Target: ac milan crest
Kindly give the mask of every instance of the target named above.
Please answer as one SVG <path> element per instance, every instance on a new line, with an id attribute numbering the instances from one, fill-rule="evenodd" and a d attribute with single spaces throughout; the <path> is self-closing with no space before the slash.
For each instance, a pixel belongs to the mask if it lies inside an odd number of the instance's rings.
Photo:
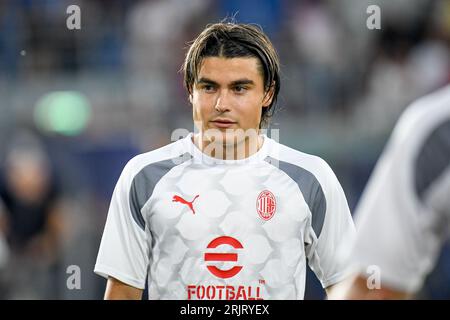
<path id="1" fill-rule="evenodd" d="M 275 197 L 272 192 L 268 191 L 269 190 L 264 190 L 258 196 L 256 205 L 257 211 L 259 215 L 263 220 L 267 221 L 271 219 L 275 213 L 276 209 L 276 201 Z"/>

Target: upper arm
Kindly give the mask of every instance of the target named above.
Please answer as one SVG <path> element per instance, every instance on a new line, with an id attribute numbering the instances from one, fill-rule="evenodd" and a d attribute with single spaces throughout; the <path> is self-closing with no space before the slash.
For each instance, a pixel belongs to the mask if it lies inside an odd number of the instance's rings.
<path id="1" fill-rule="evenodd" d="M 335 284 L 331 285 L 325 288 L 325 291 L 328 298 L 330 298 L 331 294 L 332 296 L 333 291 L 338 284 Z"/>
<path id="2" fill-rule="evenodd" d="M 343 189 L 331 168 L 326 164 L 324 164 L 324 173 L 319 180 L 324 193 L 320 200 L 324 202 L 325 214 L 323 221 L 323 226 L 319 229 L 314 227 L 314 221 L 317 217 L 317 213 L 312 210 L 311 215 L 312 221 L 305 240 L 308 262 L 311 268 L 314 272 L 324 288 L 328 288 L 332 285 L 340 281 L 349 274 L 348 262 L 340 258 L 342 253 L 352 248 L 354 241 L 355 229 L 351 215 Z M 320 229 L 320 233 L 316 231 Z"/>
<path id="3" fill-rule="evenodd" d="M 144 289 L 147 276 L 147 272 L 149 251 L 149 239 L 146 233 L 144 225 L 138 223 L 136 216 L 141 215 L 139 204 L 134 203 L 131 190 L 134 176 L 133 172 L 130 172 L 130 167 L 128 164 L 123 171 L 121 176 L 114 190 L 109 209 L 107 219 L 102 237 L 94 271 L 98 274 L 105 277 L 112 277 L 137 288 Z"/>
<path id="4" fill-rule="evenodd" d="M 143 290 L 126 284 L 110 276 L 108 279 L 104 297 L 105 300 L 141 300 L 142 296 Z"/>

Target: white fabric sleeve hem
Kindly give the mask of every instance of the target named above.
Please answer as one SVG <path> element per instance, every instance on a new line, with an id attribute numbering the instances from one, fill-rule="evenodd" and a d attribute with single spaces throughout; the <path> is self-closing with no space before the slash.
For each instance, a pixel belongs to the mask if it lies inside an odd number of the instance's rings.
<path id="1" fill-rule="evenodd" d="M 111 267 L 100 264 L 96 264 L 94 270 L 95 273 L 105 278 L 107 278 L 110 276 L 126 284 L 142 290 L 145 289 L 145 280 L 138 280 L 127 275 Z"/>
<path id="2" fill-rule="evenodd" d="M 333 285 L 338 283 L 344 280 L 352 275 L 352 269 L 351 271 L 350 269 L 343 272 L 338 273 L 330 277 L 323 281 L 320 281 L 322 285 L 323 288 L 326 288 Z"/>

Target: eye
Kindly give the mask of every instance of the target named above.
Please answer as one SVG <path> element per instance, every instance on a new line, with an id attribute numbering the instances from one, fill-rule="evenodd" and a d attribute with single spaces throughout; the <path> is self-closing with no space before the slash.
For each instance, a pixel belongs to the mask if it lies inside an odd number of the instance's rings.
<path id="1" fill-rule="evenodd" d="M 234 87 L 234 91 L 238 93 L 244 93 L 247 89 L 247 87 L 239 85 L 238 85 Z"/>
<path id="2" fill-rule="evenodd" d="M 204 91 L 208 93 L 210 92 L 214 92 L 215 88 L 214 86 L 209 84 L 206 84 L 202 87 L 203 91 Z"/>

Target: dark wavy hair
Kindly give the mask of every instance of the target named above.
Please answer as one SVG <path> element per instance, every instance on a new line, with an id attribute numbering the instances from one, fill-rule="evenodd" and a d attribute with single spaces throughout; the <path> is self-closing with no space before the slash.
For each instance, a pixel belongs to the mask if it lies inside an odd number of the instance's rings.
<path id="1" fill-rule="evenodd" d="M 275 49 L 271 42 L 259 26 L 251 24 L 242 24 L 231 22 L 223 22 L 208 25 L 190 45 L 188 50 L 181 70 L 184 76 L 184 84 L 189 94 L 192 93 L 194 83 L 196 82 L 203 58 L 208 57 L 223 57 L 227 58 L 248 57 L 256 57 L 259 61 L 259 69 L 264 81 L 264 90 L 267 95 L 273 89 L 273 97 L 270 105 L 263 108 L 259 127 L 267 126 L 274 112 L 278 94 L 280 89 L 280 69 L 279 58 Z"/>

